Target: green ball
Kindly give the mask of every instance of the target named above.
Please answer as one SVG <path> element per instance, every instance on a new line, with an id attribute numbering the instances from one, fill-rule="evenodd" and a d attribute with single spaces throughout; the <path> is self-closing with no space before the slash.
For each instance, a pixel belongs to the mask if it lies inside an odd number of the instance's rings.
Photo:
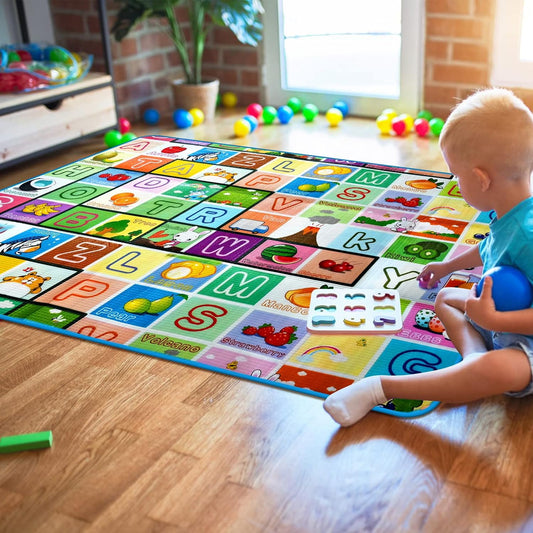
<path id="1" fill-rule="evenodd" d="M 429 122 L 433 117 L 432 113 L 430 111 L 426 110 L 422 110 L 417 114 L 417 118 L 423 118 Z"/>
<path id="2" fill-rule="evenodd" d="M 311 122 L 315 119 L 319 112 L 319 110 L 317 106 L 313 104 L 310 103 L 303 106 L 302 111 L 304 117 L 306 122 Z"/>
<path id="3" fill-rule="evenodd" d="M 63 63 L 65 64 L 69 63 L 69 56 L 67 52 L 60 48 L 53 48 L 49 50 L 49 60 L 53 62 Z"/>
<path id="4" fill-rule="evenodd" d="M 123 143 L 136 139 L 138 137 L 132 132 L 127 132 L 123 134 L 120 142 Z"/>
<path id="5" fill-rule="evenodd" d="M 444 120 L 436 117 L 437 118 L 432 118 L 429 122 L 430 129 L 433 135 L 437 137 L 441 135 L 440 134 L 444 125 Z"/>
<path id="6" fill-rule="evenodd" d="M 272 124 L 276 118 L 277 116 L 277 110 L 275 107 L 271 106 L 265 106 L 263 109 L 262 115 L 263 123 L 266 124 Z"/>
<path id="7" fill-rule="evenodd" d="M 105 134 L 104 139 L 105 144 L 110 148 L 118 145 L 122 143 L 123 141 L 123 135 L 117 130 L 110 130 Z"/>
<path id="8" fill-rule="evenodd" d="M 287 102 L 287 106 L 291 108 L 291 109 L 295 114 L 299 112 L 302 108 L 302 104 L 301 100 L 297 97 L 291 97 Z"/>

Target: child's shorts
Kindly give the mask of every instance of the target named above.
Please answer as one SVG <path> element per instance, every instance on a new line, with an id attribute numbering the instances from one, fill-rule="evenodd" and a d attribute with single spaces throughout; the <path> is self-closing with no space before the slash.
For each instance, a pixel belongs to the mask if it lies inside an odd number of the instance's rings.
<path id="1" fill-rule="evenodd" d="M 531 369 L 532 378 L 530 382 L 525 388 L 520 391 L 507 392 L 505 395 L 518 398 L 533 394 L 533 337 L 511 333 L 493 332 L 480 327 L 466 315 L 465 315 L 469 323 L 479 332 L 483 339 L 488 350 L 495 350 L 505 348 L 517 348 L 523 351 L 528 358 Z"/>

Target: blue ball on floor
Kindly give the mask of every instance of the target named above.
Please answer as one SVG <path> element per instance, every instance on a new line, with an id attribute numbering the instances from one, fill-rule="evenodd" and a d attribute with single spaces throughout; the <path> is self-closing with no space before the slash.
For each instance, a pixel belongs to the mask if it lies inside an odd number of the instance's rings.
<path id="1" fill-rule="evenodd" d="M 158 111 L 153 108 L 149 108 L 144 111 L 143 115 L 143 119 L 146 124 L 151 125 L 157 125 L 160 119 L 160 115 Z"/>
<path id="2" fill-rule="evenodd" d="M 277 115 L 278 119 L 281 124 L 288 124 L 294 115 L 294 113 L 290 107 L 286 105 L 279 107 L 277 111 Z"/>
<path id="3" fill-rule="evenodd" d="M 194 119 L 190 112 L 184 109 L 176 109 L 173 114 L 173 119 L 176 126 L 180 129 L 185 129 L 190 127 L 193 125 Z"/>
<path id="4" fill-rule="evenodd" d="M 340 100 L 336 102 L 335 103 L 332 107 L 340 110 L 344 118 L 348 115 L 349 109 L 348 104 L 345 102 Z"/>
<path id="5" fill-rule="evenodd" d="M 533 300 L 533 289 L 527 277 L 518 269 L 508 266 L 497 266 L 484 273 L 476 288 L 476 293 L 479 298 L 481 293 L 485 278 L 489 275 L 493 280 L 492 295 L 497 311 L 510 311 L 523 309 L 531 307 Z"/>

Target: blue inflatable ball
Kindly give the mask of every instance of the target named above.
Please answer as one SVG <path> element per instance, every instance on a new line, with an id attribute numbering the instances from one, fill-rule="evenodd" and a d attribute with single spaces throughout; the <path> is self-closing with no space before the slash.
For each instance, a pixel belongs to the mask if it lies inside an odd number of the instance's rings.
<path id="1" fill-rule="evenodd" d="M 143 119 L 146 124 L 151 125 L 157 125 L 160 119 L 160 115 L 158 111 L 153 108 L 149 108 L 144 111 L 143 115 Z"/>
<path id="2" fill-rule="evenodd" d="M 349 110 L 347 102 L 341 101 L 340 100 L 336 102 L 335 103 L 332 107 L 340 110 L 344 119 L 348 114 Z"/>
<path id="3" fill-rule="evenodd" d="M 247 115 L 242 118 L 245 120 L 250 124 L 250 131 L 252 132 L 256 129 L 258 125 L 258 121 L 257 118 L 251 115 Z"/>
<path id="4" fill-rule="evenodd" d="M 493 281 L 492 295 L 497 311 L 510 311 L 524 309 L 530 307 L 533 301 L 533 288 L 529 282 L 528 278 L 519 270 L 513 267 L 507 266 L 497 266 L 484 273 L 480 281 L 477 285 L 476 292 L 478 298 L 481 293 L 485 278 L 489 275 Z"/>
<path id="5" fill-rule="evenodd" d="M 291 120 L 294 115 L 294 113 L 290 107 L 286 105 L 285 105 L 278 108 L 277 113 L 278 119 L 281 124 L 286 124 Z"/>
<path id="6" fill-rule="evenodd" d="M 176 126 L 180 129 L 185 129 L 190 127 L 193 125 L 194 119 L 190 112 L 184 109 L 176 109 L 173 114 L 173 119 Z"/>

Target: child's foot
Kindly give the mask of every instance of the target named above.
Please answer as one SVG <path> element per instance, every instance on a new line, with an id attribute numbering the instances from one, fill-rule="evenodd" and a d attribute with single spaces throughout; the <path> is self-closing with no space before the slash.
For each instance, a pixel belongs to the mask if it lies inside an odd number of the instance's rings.
<path id="1" fill-rule="evenodd" d="M 327 398 L 323 404 L 324 408 L 337 423 L 344 427 L 349 426 L 355 423 L 365 416 L 372 408 L 387 401 L 382 388 L 380 376 L 372 376 L 356 382 L 349 386 L 334 393 Z"/>

